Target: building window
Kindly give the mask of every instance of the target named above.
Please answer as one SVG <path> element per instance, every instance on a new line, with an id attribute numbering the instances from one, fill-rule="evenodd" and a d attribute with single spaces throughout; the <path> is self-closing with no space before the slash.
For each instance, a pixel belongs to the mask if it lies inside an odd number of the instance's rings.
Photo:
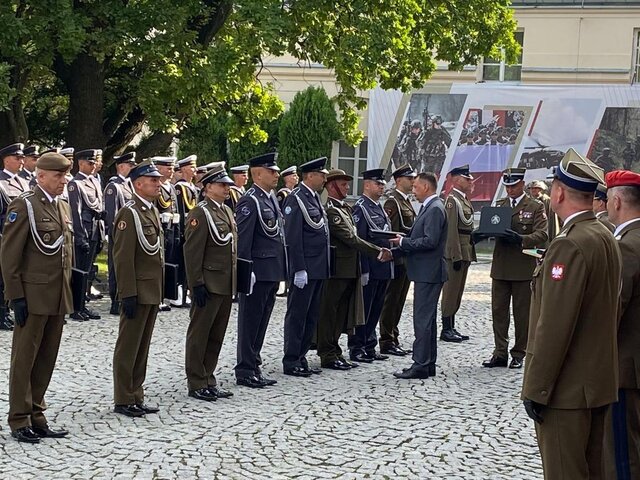
<path id="1" fill-rule="evenodd" d="M 516 82 L 521 80 L 522 60 L 522 52 L 524 33 L 523 31 L 517 31 L 514 35 L 516 40 L 521 47 L 521 50 L 516 64 L 510 65 L 505 63 L 505 56 L 503 51 L 499 58 L 486 57 L 483 61 L 483 81 Z"/>
<path id="2" fill-rule="evenodd" d="M 358 196 L 362 194 L 362 174 L 367 168 L 367 151 L 368 145 L 366 139 L 356 146 L 351 146 L 344 141 L 339 141 L 338 154 L 338 168 L 343 170 L 354 178 L 349 196 Z"/>
<path id="3" fill-rule="evenodd" d="M 635 83 L 640 83 L 640 29 L 636 29 L 634 32 L 634 56 L 633 54 L 634 62 L 632 74 L 633 75 L 632 82 Z"/>

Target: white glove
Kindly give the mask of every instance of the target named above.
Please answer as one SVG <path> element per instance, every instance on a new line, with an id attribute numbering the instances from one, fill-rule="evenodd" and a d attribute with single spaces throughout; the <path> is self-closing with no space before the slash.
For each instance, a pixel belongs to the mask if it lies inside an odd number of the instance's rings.
<path id="1" fill-rule="evenodd" d="M 254 272 L 251 272 L 250 286 L 249 293 L 246 295 L 248 296 L 252 294 L 254 286 L 256 282 L 256 277 Z"/>
<path id="2" fill-rule="evenodd" d="M 306 270 L 302 270 L 302 271 L 295 272 L 293 281 L 294 285 L 300 289 L 302 289 L 307 285 L 308 281 L 308 276 Z"/>
<path id="3" fill-rule="evenodd" d="M 369 273 L 365 273 L 361 275 L 361 283 L 363 287 L 367 285 L 369 282 Z"/>

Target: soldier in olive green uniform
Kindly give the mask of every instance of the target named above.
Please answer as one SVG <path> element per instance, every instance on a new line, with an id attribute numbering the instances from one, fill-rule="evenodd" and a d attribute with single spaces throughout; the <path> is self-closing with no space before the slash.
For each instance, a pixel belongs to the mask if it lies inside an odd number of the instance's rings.
<path id="1" fill-rule="evenodd" d="M 389 282 L 386 292 L 380 319 L 380 338 L 379 343 L 381 353 L 402 356 L 409 353 L 400 347 L 398 326 L 409 288 L 411 283 L 406 276 L 405 258 L 399 257 L 394 262 L 394 277 Z M 417 173 L 407 164 L 396 169 L 392 174 L 396 184 L 395 189 L 390 193 L 383 207 L 390 219 L 392 231 L 408 234 L 414 222 L 416 214 L 409 197 Z"/>
<path id="2" fill-rule="evenodd" d="M 189 392 L 189 396 L 200 400 L 209 401 L 229 397 L 232 393 L 219 387 L 214 375 L 227 327 L 232 305 L 232 298 L 236 291 L 237 234 L 233 212 L 224 202 L 229 195 L 229 189 L 233 182 L 228 176 L 224 168 L 217 168 L 207 173 L 201 180 L 206 198 L 190 211 L 185 223 L 185 235 L 184 254 L 187 279 L 192 291 L 192 304 L 190 314 L 190 322 L 187 332 L 185 365 Z"/>
<path id="3" fill-rule="evenodd" d="M 448 281 L 443 285 L 441 307 L 442 321 L 443 327 L 440 338 L 443 341 L 459 343 L 470 338 L 466 335 L 460 334 L 455 327 L 455 316 L 460 307 L 461 301 L 465 286 L 468 270 L 471 263 L 477 261 L 474 243 L 472 242 L 471 235 L 474 225 L 474 210 L 468 197 L 473 191 L 473 177 L 470 173 L 468 164 L 452 169 L 449 173 L 453 187 L 445 202 L 445 209 L 447 214 L 448 228 L 445 256 L 448 270 Z"/>
<path id="4" fill-rule="evenodd" d="M 129 177 L 134 188 L 134 196 L 119 211 L 114 221 L 114 241 L 113 254 L 118 296 L 121 302 L 120 325 L 113 358 L 115 412 L 132 417 L 138 417 L 150 413 L 156 413 L 159 409 L 145 405 L 143 385 L 145 377 L 149 347 L 157 314 L 164 291 L 164 238 L 158 210 L 153 203 L 160 193 L 162 175 L 152 162 L 143 161 L 130 171 Z"/>
<path id="5" fill-rule="evenodd" d="M 63 430 L 56 431 L 49 428 L 44 412 L 46 405 L 44 398 L 55 364 L 62 333 L 64 316 L 72 311 L 71 276 L 73 249 L 71 212 L 68 203 L 60 198 L 67 181 L 65 175 L 72 163 L 60 154 L 46 153 L 37 160 L 37 185 L 34 190 L 23 193 L 9 205 L 3 232 L 3 240 L 0 258 L 2 264 L 6 298 L 10 301 L 15 313 L 16 326 L 13 332 L 13 338 L 9 379 L 9 423 L 13 437 L 22 442 L 37 443 L 43 437 L 62 437 L 69 433 Z"/>
<path id="6" fill-rule="evenodd" d="M 365 324 L 360 268 L 360 253 L 386 260 L 391 260 L 391 252 L 361 239 L 357 236 L 355 222 L 352 216 L 352 208 L 344 202 L 349 190 L 349 183 L 353 178 L 342 170 L 336 169 L 328 173 L 325 187 L 329 196 L 326 205 L 326 212 L 329 223 L 331 246 L 336 248 L 336 272 L 323 286 L 321 305 L 321 313 L 317 328 L 317 350 L 320 357 L 322 367 L 337 370 L 348 370 L 359 365 L 348 361 L 343 357 L 339 342 L 340 335 L 344 332 L 353 332 L 356 326 Z"/>
<path id="7" fill-rule="evenodd" d="M 491 270 L 492 286 L 492 316 L 495 345 L 495 349 L 491 358 L 483 363 L 483 367 L 506 367 L 508 360 L 508 333 L 510 321 L 509 307 L 512 302 L 512 306 L 515 329 L 515 343 L 510 352 L 512 357 L 509 368 L 521 368 L 526 349 L 529 311 L 531 295 L 529 286 L 536 263 L 535 258 L 522 253 L 523 249 L 543 247 L 547 239 L 547 220 L 543 204 L 531 198 L 524 193 L 524 182 L 525 168 L 512 168 L 504 171 L 502 182 L 505 185 L 508 197 L 497 202 L 497 206 L 510 206 L 512 210 L 511 228 L 507 236 L 496 239 Z"/>
<path id="8" fill-rule="evenodd" d="M 617 309 L 619 298 L 622 261 L 616 240 L 596 218 L 592 210 L 592 198 L 598 182 L 604 182 L 602 169 L 570 148 L 557 169 L 551 192 L 552 208 L 564 222 L 563 229 L 551 243 L 544 257 L 535 270 L 531 284 L 532 298 L 529 331 L 522 396 L 527 414 L 534 420 L 545 479 L 586 479 L 601 478 L 604 422 L 609 405 L 616 401 L 618 384 L 617 339 Z"/>
<path id="9" fill-rule="evenodd" d="M 594 194 L 593 202 L 592 203 L 594 212 L 597 218 L 609 231 L 613 233 L 615 229 L 615 225 L 609 220 L 607 209 L 607 187 L 604 185 L 598 185 L 598 186 Z"/>
<path id="10" fill-rule="evenodd" d="M 606 175 L 609 198 L 607 206 L 610 218 L 617 227 L 613 234 L 620 248 L 622 257 L 622 286 L 618 330 L 619 400 L 611 408 L 605 432 L 605 478 L 616 478 L 640 479 L 640 306 L 640 174 L 628 171 L 613 171 Z"/>

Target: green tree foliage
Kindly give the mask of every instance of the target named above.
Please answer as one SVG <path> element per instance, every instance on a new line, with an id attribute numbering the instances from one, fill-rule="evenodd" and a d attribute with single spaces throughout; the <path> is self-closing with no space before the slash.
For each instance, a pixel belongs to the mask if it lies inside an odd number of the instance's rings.
<path id="1" fill-rule="evenodd" d="M 198 165 L 204 165 L 209 163 L 221 161 L 228 162 L 227 144 L 226 121 L 224 114 L 219 114 L 207 119 L 201 117 L 190 123 L 183 129 L 179 136 L 179 145 L 178 154 L 181 159 L 194 153 L 198 155 Z"/>
<path id="2" fill-rule="evenodd" d="M 284 167 L 292 165 L 298 165 L 322 156 L 331 157 L 332 141 L 340 139 L 340 132 L 335 110 L 332 102 L 322 88 L 309 87 L 305 90 L 296 94 L 288 110 L 283 116 L 279 132 L 279 164 Z"/>
<path id="3" fill-rule="evenodd" d="M 266 134 L 266 140 L 257 143 L 245 137 L 229 142 L 229 165 L 232 166 L 246 164 L 250 158 L 266 153 L 277 151 L 279 148 L 279 129 L 282 117 L 282 115 L 272 120 L 264 120 L 258 125 Z"/>
<path id="4" fill-rule="evenodd" d="M 263 57 L 291 54 L 303 64 L 320 63 L 334 71 L 341 90 L 335 99 L 344 136 L 354 143 L 360 139 L 357 110 L 366 107 L 359 93 L 374 87 L 410 89 L 422 86 L 435 70 L 435 60 L 447 61 L 455 70 L 477 62 L 482 55 L 497 54 L 497 47 L 504 47 L 510 59 L 519 50 L 512 33 L 516 28 L 508 0 L 468 0 L 464 2 L 423 0 L 355 0 L 344 2 L 314 0 L 5 0 L 0 3 L 0 143 L 26 139 L 39 130 L 47 105 L 53 105 L 55 110 L 68 103 L 67 119 L 57 122 L 58 132 L 48 131 L 48 138 L 60 137 L 77 148 L 103 147 L 106 158 L 123 152 L 146 124 L 153 132 L 137 149 L 141 157 L 165 150 L 176 133 L 188 124 L 223 112 L 229 115 L 228 131 L 231 139 L 247 138 L 254 142 L 267 140 L 261 124 L 277 117 L 284 108 L 269 86 L 257 81 Z"/>

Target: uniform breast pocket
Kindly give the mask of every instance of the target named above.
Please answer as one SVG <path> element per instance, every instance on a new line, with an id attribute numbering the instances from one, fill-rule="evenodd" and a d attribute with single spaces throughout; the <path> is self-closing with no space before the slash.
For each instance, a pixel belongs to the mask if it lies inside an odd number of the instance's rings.
<path id="1" fill-rule="evenodd" d="M 226 235 L 228 232 L 229 234 L 229 228 L 227 224 L 223 222 L 220 222 L 216 221 L 214 223 L 216 227 L 216 228 L 221 235 Z"/>
<path id="2" fill-rule="evenodd" d="M 153 243 L 157 240 L 157 232 L 153 224 L 146 224 L 146 225 L 142 225 L 142 230 L 144 235 L 147 240 Z"/>
<path id="3" fill-rule="evenodd" d="M 533 228 L 533 218 L 524 218 L 520 220 L 519 219 L 517 231 L 519 231 L 519 233 L 523 233 L 526 234 L 532 232 Z"/>
<path id="4" fill-rule="evenodd" d="M 270 209 L 263 209 L 262 212 L 262 217 L 264 222 L 270 227 L 271 227 L 275 226 L 276 222 L 276 217 L 274 212 Z"/>
<path id="5" fill-rule="evenodd" d="M 37 232 L 41 240 L 46 244 L 51 244 L 57 240 L 61 233 L 60 229 L 55 224 L 47 222 L 41 222 L 36 225 Z"/>

